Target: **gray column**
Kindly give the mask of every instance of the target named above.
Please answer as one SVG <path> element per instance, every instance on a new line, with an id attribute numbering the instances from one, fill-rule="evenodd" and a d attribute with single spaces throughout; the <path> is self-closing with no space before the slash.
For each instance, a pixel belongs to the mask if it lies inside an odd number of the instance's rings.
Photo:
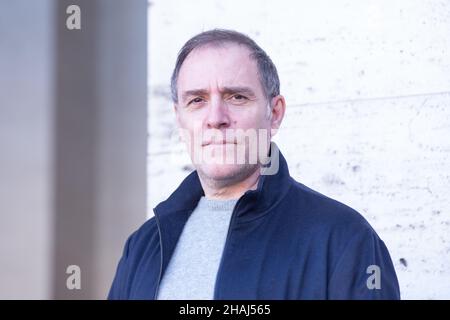
<path id="1" fill-rule="evenodd" d="M 124 1 L 118 0 L 42 0 L 38 1 L 18 0 L 14 1 L 0 1 L 0 298 L 57 299 L 102 299 L 106 297 L 127 236 L 146 220 L 146 160 L 147 146 L 146 77 L 147 0 Z M 72 4 L 81 6 L 81 30 L 67 30 L 66 25 L 66 7 Z M 77 264 L 81 269 L 81 290 L 68 290 L 66 286 L 66 267 Z"/>
<path id="2" fill-rule="evenodd" d="M 54 293 L 56 298 L 102 298 L 106 297 L 126 237 L 145 220 L 146 154 L 146 1 L 92 0 L 76 1 L 58 1 L 57 12 L 58 37 L 57 56 L 56 137 L 55 214 L 55 274 Z M 81 30 L 69 30 L 65 28 L 66 7 L 75 3 L 81 7 Z M 66 290 L 66 267 L 73 263 L 81 268 L 81 290 Z"/>

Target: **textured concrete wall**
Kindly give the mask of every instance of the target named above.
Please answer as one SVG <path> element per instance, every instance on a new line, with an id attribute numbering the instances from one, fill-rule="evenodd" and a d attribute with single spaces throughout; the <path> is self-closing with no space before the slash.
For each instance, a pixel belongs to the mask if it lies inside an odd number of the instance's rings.
<path id="1" fill-rule="evenodd" d="M 435 299 L 450 298 L 450 149 L 450 2 L 444 0 L 422 1 L 418 0 L 290 1 L 269 0 L 263 1 L 194 1 L 152 0 L 149 6 L 149 143 L 148 197 L 149 217 L 156 203 L 166 198 L 192 168 L 181 144 L 176 140 L 174 118 L 169 93 L 169 79 L 178 50 L 187 39 L 197 33 L 214 27 L 231 28 L 249 34 L 267 51 L 277 65 L 281 80 L 281 89 L 287 100 L 287 114 L 276 140 L 289 163 L 292 175 L 303 183 L 358 210 L 373 226 L 388 246 L 398 274 L 403 299 Z"/>

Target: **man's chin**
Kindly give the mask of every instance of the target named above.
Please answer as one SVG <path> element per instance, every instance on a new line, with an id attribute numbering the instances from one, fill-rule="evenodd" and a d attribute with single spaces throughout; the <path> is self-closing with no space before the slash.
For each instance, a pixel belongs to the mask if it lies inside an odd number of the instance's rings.
<path id="1" fill-rule="evenodd" d="M 218 182 L 221 181 L 225 182 L 230 180 L 233 181 L 242 179 L 243 180 L 249 176 L 257 169 L 257 165 L 239 164 L 204 164 L 197 167 L 199 174 L 204 178 L 210 179 Z"/>

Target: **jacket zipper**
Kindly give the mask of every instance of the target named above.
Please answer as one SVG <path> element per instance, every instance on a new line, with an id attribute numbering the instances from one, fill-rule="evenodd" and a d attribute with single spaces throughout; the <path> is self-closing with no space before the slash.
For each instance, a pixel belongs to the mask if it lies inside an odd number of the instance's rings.
<path id="1" fill-rule="evenodd" d="M 160 247 L 161 255 L 160 270 L 156 287 L 154 295 L 154 300 L 157 300 L 157 297 L 160 284 L 162 275 L 163 261 L 163 252 L 162 239 L 160 226 L 159 219 L 155 211 L 154 210 L 155 219 L 157 224 L 159 236 Z"/>
<path id="2" fill-rule="evenodd" d="M 223 263 L 225 252 L 226 252 L 229 241 L 231 230 L 236 213 L 242 197 L 241 197 L 236 204 L 233 210 L 228 229 L 224 247 L 220 261 L 218 270 L 215 281 L 214 289 L 214 293 L 213 300 L 216 300 L 218 296 L 218 285 L 221 273 L 223 267 Z"/>

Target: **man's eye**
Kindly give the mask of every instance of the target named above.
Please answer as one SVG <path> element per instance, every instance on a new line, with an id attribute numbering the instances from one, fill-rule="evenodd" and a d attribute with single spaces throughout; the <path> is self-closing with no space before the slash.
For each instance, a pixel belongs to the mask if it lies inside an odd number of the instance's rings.
<path id="1" fill-rule="evenodd" d="M 233 100 L 237 100 L 241 101 L 243 100 L 247 100 L 247 97 L 244 96 L 239 94 L 237 94 L 233 96 L 232 97 Z"/>
<path id="2" fill-rule="evenodd" d="M 234 94 L 228 98 L 228 101 L 232 104 L 238 106 L 242 106 L 246 105 L 249 100 L 250 99 L 245 96 L 240 94 Z"/>
<path id="3" fill-rule="evenodd" d="M 193 99 L 187 104 L 193 104 L 191 103 L 197 104 L 203 102 L 203 99 L 199 97 Z"/>

